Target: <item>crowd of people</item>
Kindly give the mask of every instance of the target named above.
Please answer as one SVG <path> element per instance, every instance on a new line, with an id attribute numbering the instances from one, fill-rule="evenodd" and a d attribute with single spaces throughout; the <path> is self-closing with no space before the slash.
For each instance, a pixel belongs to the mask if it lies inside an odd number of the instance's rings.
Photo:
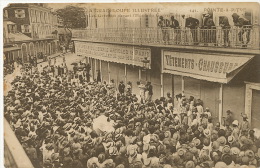
<path id="1" fill-rule="evenodd" d="M 230 35 L 229 35 L 231 27 L 228 17 L 224 16 L 219 16 L 219 26 L 222 30 L 221 29 L 221 34 L 223 34 L 223 40 L 217 43 L 217 27 L 214 22 L 213 17 L 213 13 L 204 12 L 202 15 L 202 23 L 200 23 L 199 19 L 192 17 L 188 17 L 183 14 L 178 22 L 174 16 L 170 16 L 170 21 L 162 16 L 159 17 L 158 27 L 162 29 L 162 34 L 164 43 L 168 44 L 174 42 L 174 44 L 187 43 L 192 43 L 197 46 L 199 43 L 203 43 L 204 45 L 213 44 L 216 46 L 218 43 L 222 43 L 226 47 L 230 47 Z M 247 47 L 247 45 L 250 41 L 250 33 L 252 28 L 250 20 L 246 19 L 245 17 L 241 16 L 236 13 L 232 13 L 233 22 L 235 27 L 240 28 L 234 33 L 237 34 L 237 41 L 241 43 L 243 47 Z"/>
<path id="2" fill-rule="evenodd" d="M 243 123 L 232 117 L 232 112 L 228 110 L 224 125 L 213 121 L 210 109 L 203 107 L 203 100 L 187 97 L 183 94 L 179 94 L 173 97 L 168 92 L 167 96 L 152 100 L 152 86 L 149 81 L 146 85 L 141 82 L 137 83 L 140 90 L 140 95 L 136 95 L 131 92 L 132 83 L 128 82 L 126 87 L 123 82 L 116 89 L 113 81 L 108 83 L 99 81 L 90 82 L 86 76 L 79 80 L 79 75 L 75 69 L 72 77 L 67 73 L 54 73 L 48 67 L 43 70 L 35 70 L 16 77 L 12 83 L 12 88 L 4 99 L 4 117 L 9 123 L 34 166 L 38 168 L 144 168 L 211 168 L 260 167 L 260 139 L 256 134 L 256 130 L 250 128 L 246 115 L 242 113 Z M 107 122 L 113 123 L 114 131 L 93 129 L 93 121 L 100 116 L 107 116 Z"/>

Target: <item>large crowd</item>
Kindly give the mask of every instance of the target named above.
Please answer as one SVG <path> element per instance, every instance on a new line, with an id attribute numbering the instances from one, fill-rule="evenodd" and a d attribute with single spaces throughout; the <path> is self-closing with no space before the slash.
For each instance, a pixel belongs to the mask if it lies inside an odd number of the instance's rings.
<path id="1" fill-rule="evenodd" d="M 151 83 L 145 84 L 139 81 L 140 95 L 133 94 L 131 90 L 132 85 L 130 81 L 125 87 L 123 81 L 117 88 L 112 80 L 108 83 L 97 81 L 90 82 L 87 75 L 83 73 L 80 79 L 76 70 L 71 72 L 56 73 L 45 67 L 43 71 L 37 69 L 32 72 L 24 72 L 21 76 L 17 76 L 12 83 L 12 88 L 4 99 L 4 117 L 9 123 L 34 166 L 38 168 L 142 168 L 150 167 L 155 168 L 193 168 L 256 167 L 260 167 L 260 140 L 256 134 L 256 130 L 250 128 L 246 115 L 242 113 L 243 121 L 239 122 L 233 118 L 232 111 L 228 111 L 223 124 L 213 122 L 210 109 L 203 107 L 203 101 L 192 97 L 185 97 L 184 93 L 172 97 L 169 92 L 166 97 L 155 99 L 153 96 Z M 100 116 L 107 116 L 107 122 L 113 123 L 114 131 L 93 129 L 93 121 Z"/>

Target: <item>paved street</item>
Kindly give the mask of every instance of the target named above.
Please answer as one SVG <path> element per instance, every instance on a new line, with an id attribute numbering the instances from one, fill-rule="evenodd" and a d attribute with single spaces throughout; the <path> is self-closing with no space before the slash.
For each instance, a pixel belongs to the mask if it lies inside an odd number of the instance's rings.
<path id="1" fill-rule="evenodd" d="M 84 61 L 84 58 L 86 58 L 82 56 L 78 56 L 74 53 L 67 53 L 64 55 L 66 60 L 66 64 L 69 70 L 73 70 L 73 65 L 70 65 L 75 62 Z M 54 60 L 56 57 L 56 65 L 61 65 L 63 62 L 63 57 L 61 53 L 60 56 L 54 57 L 51 56 L 49 57 L 52 57 L 51 62 L 52 66 L 54 62 Z M 44 66 L 48 65 L 48 64 L 47 60 L 46 62 L 41 62 L 43 63 L 38 64 L 39 69 L 41 64 L 43 68 Z"/>

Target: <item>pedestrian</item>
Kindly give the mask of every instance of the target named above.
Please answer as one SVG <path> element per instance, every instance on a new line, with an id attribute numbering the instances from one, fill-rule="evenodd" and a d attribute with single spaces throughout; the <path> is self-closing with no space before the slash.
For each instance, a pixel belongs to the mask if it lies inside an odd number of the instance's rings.
<path id="1" fill-rule="evenodd" d="M 121 95 L 123 95 L 125 90 L 125 83 L 124 85 L 123 81 L 120 81 L 119 85 L 118 86 L 118 90 Z"/>
<path id="2" fill-rule="evenodd" d="M 140 95 L 139 100 L 140 103 L 144 103 L 145 101 L 145 96 L 146 86 L 142 83 L 139 81 L 137 81 L 137 85 L 139 89 L 139 97 Z"/>
<path id="3" fill-rule="evenodd" d="M 147 82 L 146 87 L 146 94 L 147 92 L 146 97 L 146 101 L 149 102 L 152 100 L 153 90 L 153 86 L 152 88 L 151 82 Z"/>

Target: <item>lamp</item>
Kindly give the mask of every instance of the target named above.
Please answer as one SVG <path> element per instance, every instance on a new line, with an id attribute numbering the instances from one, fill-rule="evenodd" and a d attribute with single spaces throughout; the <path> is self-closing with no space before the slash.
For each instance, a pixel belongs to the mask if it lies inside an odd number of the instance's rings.
<path id="1" fill-rule="evenodd" d="M 150 65 L 150 60 L 146 59 L 148 58 L 146 57 L 142 60 L 143 64 L 143 69 L 145 70 L 149 69 Z"/>
<path id="2" fill-rule="evenodd" d="M 146 57 L 142 60 L 143 64 L 143 71 L 145 71 L 146 73 L 146 80 L 147 82 L 147 71 L 150 67 L 150 60 L 146 59 L 148 58 Z"/>

